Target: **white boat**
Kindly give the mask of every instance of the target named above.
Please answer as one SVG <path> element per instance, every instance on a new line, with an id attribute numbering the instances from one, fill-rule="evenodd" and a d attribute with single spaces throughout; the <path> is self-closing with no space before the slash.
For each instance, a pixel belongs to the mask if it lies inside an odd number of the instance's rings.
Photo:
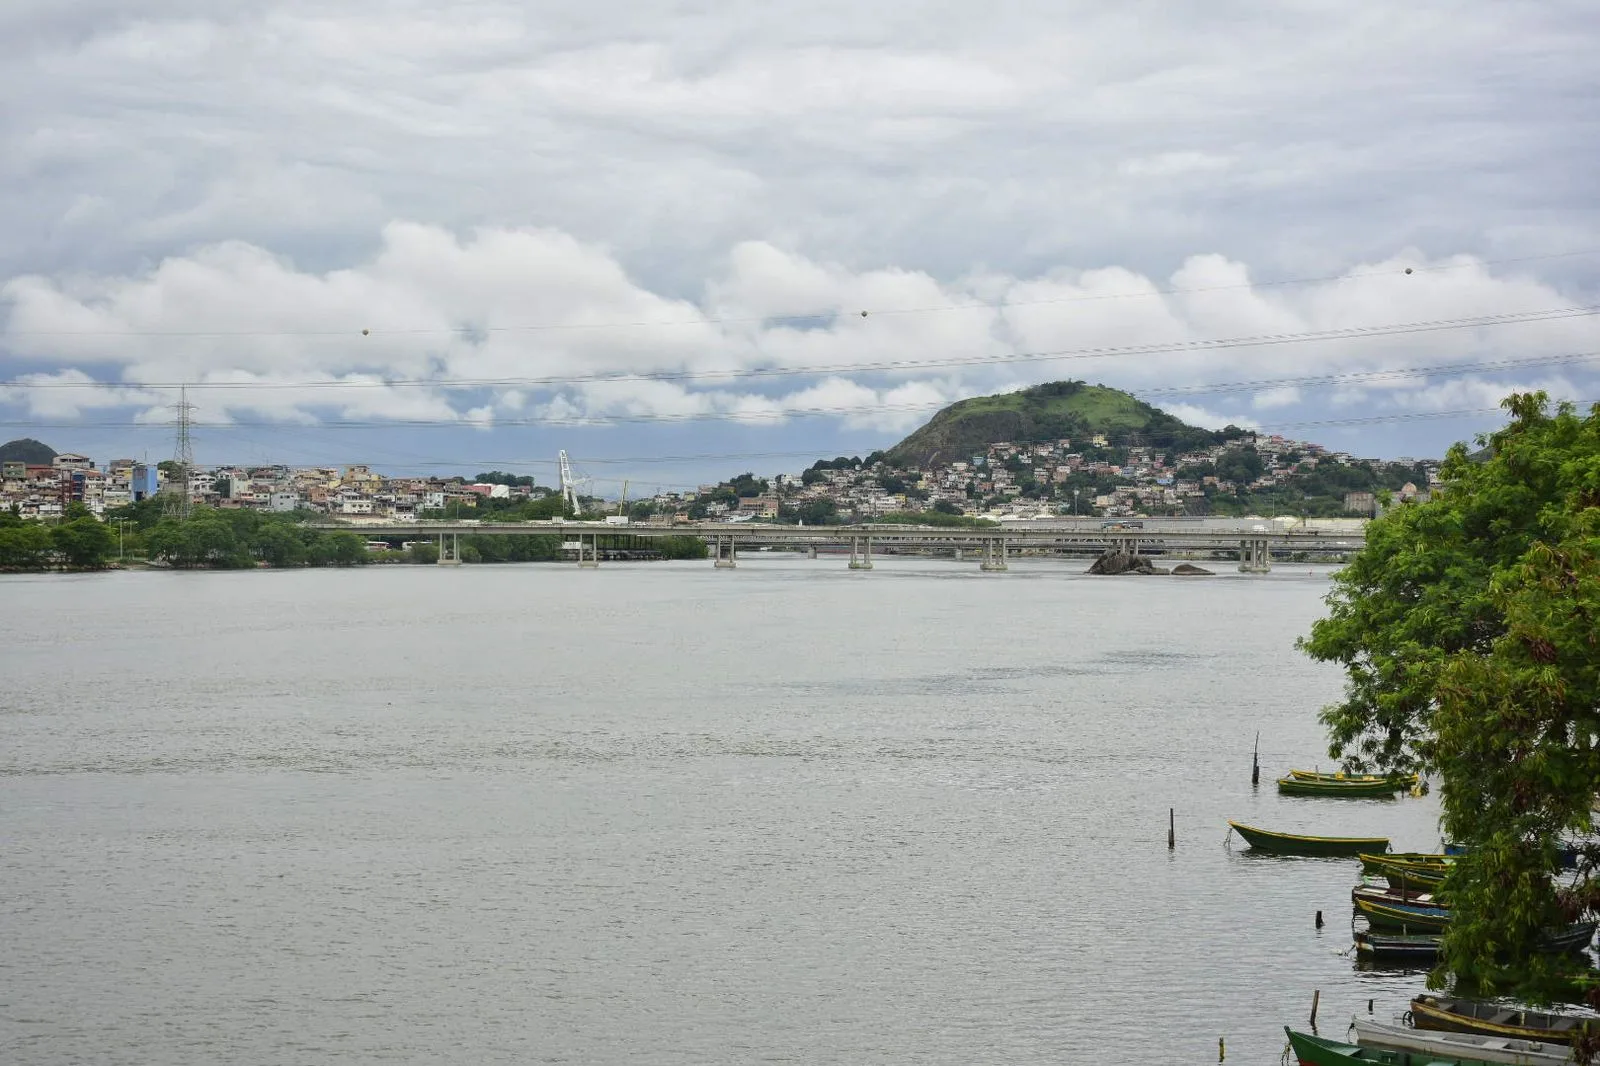
<path id="1" fill-rule="evenodd" d="M 1423 1030 L 1356 1017 L 1352 1022 L 1356 1042 L 1363 1046 L 1399 1051 L 1418 1052 L 1445 1059 L 1461 1058 L 1513 1066 L 1571 1066 L 1571 1049 L 1563 1045 L 1483 1035 Z"/>

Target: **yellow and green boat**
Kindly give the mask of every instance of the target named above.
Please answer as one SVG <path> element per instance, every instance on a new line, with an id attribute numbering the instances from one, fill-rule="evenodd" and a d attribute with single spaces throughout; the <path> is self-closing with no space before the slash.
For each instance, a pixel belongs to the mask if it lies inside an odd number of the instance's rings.
<path id="1" fill-rule="evenodd" d="M 1442 871 L 1454 862 L 1454 857 L 1436 853 L 1389 852 L 1385 853 L 1364 854 L 1360 856 L 1363 874 L 1384 875 L 1385 867 L 1395 864 L 1402 864 L 1408 869 L 1414 869 L 1423 874 L 1432 871 L 1439 871 L 1442 877 Z"/>
<path id="2" fill-rule="evenodd" d="M 1352 798 L 1388 798 L 1408 787 L 1397 779 L 1377 778 L 1370 780 L 1326 779 L 1302 779 L 1291 776 L 1277 779 L 1278 792 L 1286 795 Z"/>
<path id="3" fill-rule="evenodd" d="M 1396 776 L 1392 777 L 1388 775 L 1335 772 L 1331 773 L 1311 770 L 1291 769 L 1288 776 L 1302 781 L 1367 782 L 1398 781 L 1399 787 L 1408 789 L 1416 786 L 1420 781 L 1419 775 L 1413 774 Z"/>
<path id="4" fill-rule="evenodd" d="M 1322 857 L 1352 856 L 1367 853 L 1381 853 L 1389 848 L 1389 839 L 1384 837 L 1331 837 L 1284 833 L 1246 825 L 1229 820 L 1230 830 L 1238 833 L 1252 849 L 1279 855 Z"/>

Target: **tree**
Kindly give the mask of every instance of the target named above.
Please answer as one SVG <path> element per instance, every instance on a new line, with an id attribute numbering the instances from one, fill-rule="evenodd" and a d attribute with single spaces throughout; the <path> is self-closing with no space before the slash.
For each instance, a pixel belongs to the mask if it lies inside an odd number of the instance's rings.
<path id="1" fill-rule="evenodd" d="M 942 499 L 935 502 L 932 507 L 933 511 L 950 515 L 960 515 L 964 513 L 960 507 L 952 501 Z"/>
<path id="2" fill-rule="evenodd" d="M 332 565 L 345 567 L 366 564 L 371 560 L 363 539 L 354 533 L 348 532 L 336 532 L 327 537 L 327 556 Z"/>
<path id="3" fill-rule="evenodd" d="M 1574 962 L 1534 951 L 1546 930 L 1600 910 L 1600 847 L 1586 847 L 1570 889 L 1560 882 L 1559 841 L 1593 832 L 1593 802 L 1600 784 L 1600 405 L 1581 418 L 1566 404 L 1552 413 L 1542 392 L 1509 396 L 1510 424 L 1490 437 L 1488 461 L 1473 462 L 1462 444 L 1451 448 L 1431 501 L 1397 507 L 1368 525 L 1366 546 L 1336 578 L 1327 614 L 1300 644 L 1314 658 L 1343 665 L 1347 678 L 1344 701 L 1323 711 L 1333 754 L 1351 766 L 1433 770 L 1441 782 L 1443 831 L 1469 850 L 1444 883 L 1454 910 L 1440 966 L 1430 981 L 1472 996 L 1497 990 L 1541 1000 L 1561 990 Z"/>
<path id="4" fill-rule="evenodd" d="M 111 528 L 85 511 L 84 515 L 59 524 L 50 530 L 50 541 L 67 565 L 80 568 L 98 569 L 106 566 L 116 545 L 116 535 Z"/>
<path id="5" fill-rule="evenodd" d="M 38 569 L 50 565 L 53 547 L 51 531 L 40 522 L 19 520 L 15 525 L 0 525 L 0 569 Z"/>

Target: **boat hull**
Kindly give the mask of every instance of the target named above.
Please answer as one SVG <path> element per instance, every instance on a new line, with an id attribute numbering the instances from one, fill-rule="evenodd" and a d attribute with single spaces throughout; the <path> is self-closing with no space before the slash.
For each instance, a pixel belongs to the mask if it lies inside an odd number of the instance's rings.
<path id="1" fill-rule="evenodd" d="M 1306 780 L 1291 777 L 1277 779 L 1278 792 L 1287 795 L 1344 798 L 1391 798 L 1404 788 L 1397 783 L 1389 780 L 1361 781 Z"/>
<path id="2" fill-rule="evenodd" d="M 1380 853 L 1387 850 L 1389 843 L 1388 838 L 1356 838 L 1320 837 L 1281 833 L 1230 821 L 1230 830 L 1238 832 L 1251 848 L 1273 854 L 1312 857 L 1334 857 L 1353 856 L 1365 853 Z"/>

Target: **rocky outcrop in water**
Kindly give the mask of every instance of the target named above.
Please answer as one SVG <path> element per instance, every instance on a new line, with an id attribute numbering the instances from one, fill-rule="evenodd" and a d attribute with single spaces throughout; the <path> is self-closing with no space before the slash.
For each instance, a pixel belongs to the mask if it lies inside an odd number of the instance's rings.
<path id="1" fill-rule="evenodd" d="M 1087 573 L 1094 575 L 1147 574 L 1162 575 L 1171 573 L 1167 569 L 1154 566 L 1149 559 L 1121 552 L 1108 552 L 1094 561 Z"/>
<path id="2" fill-rule="evenodd" d="M 1172 569 L 1171 573 L 1174 575 L 1185 576 L 1214 576 L 1214 572 L 1188 563 L 1182 563 Z"/>

